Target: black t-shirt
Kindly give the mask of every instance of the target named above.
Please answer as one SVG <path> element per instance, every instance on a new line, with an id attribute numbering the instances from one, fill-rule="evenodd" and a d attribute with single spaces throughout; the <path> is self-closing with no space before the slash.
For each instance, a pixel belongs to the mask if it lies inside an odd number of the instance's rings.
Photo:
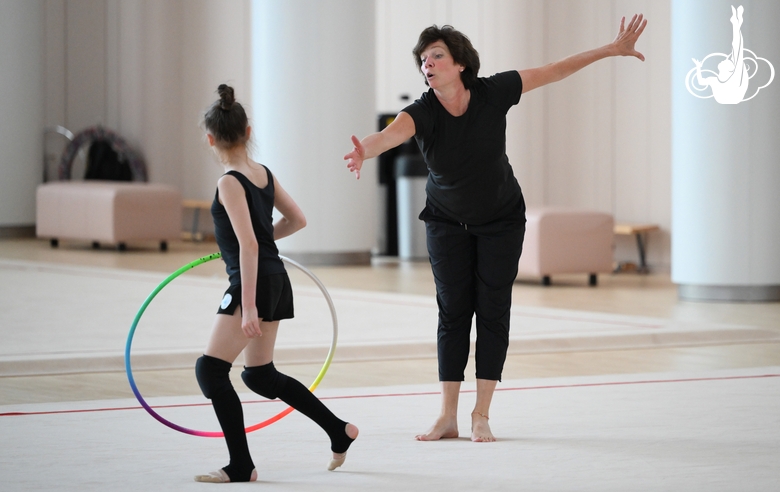
<path id="1" fill-rule="evenodd" d="M 236 171 L 230 171 L 226 173 L 236 178 L 241 184 L 245 191 L 253 229 L 259 246 L 258 261 L 258 278 L 267 275 L 285 272 L 284 264 L 279 257 L 278 250 L 273 238 L 274 179 L 269 169 L 265 167 L 268 178 L 268 185 L 262 189 L 255 185 L 244 175 Z M 211 209 L 215 230 L 215 237 L 224 261 L 231 285 L 241 284 L 240 270 L 239 243 L 225 208 L 219 201 L 219 191 L 217 190 Z"/>
<path id="2" fill-rule="evenodd" d="M 479 79 L 470 90 L 471 94 L 468 108 L 463 115 L 454 118 L 442 105 L 431 88 L 412 104 L 402 110 L 413 118 L 416 130 L 415 137 L 430 172 L 426 186 L 427 197 L 434 210 L 427 210 L 422 214 L 444 215 L 444 218 L 467 224 L 479 225 L 501 218 L 512 211 L 523 196 L 506 155 L 506 115 L 510 107 L 518 103 L 522 92 L 522 81 L 517 71 L 510 71 Z"/>

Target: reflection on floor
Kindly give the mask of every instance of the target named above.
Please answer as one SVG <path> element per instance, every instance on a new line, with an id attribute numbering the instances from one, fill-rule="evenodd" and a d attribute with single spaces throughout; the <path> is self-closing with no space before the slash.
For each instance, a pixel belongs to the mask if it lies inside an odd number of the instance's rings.
<path id="1" fill-rule="evenodd" d="M 750 326 L 780 332 L 780 303 L 695 303 L 679 301 L 669 275 L 660 273 L 647 275 L 627 274 L 601 275 L 598 287 L 588 287 L 585 276 L 562 276 L 553 279 L 553 287 L 542 287 L 536 279 L 523 279 L 515 284 L 513 300 L 516 307 L 565 309 L 598 313 L 654 317 L 685 322 L 704 322 Z M 638 373 L 662 371 L 721 369 L 780 365 L 780 342 L 643 349 L 539 353 L 508 356 L 504 379 Z M 192 260 L 217 250 L 214 243 L 174 242 L 167 253 L 139 246 L 122 253 L 109 248 L 93 250 L 90 244 L 66 243 L 53 250 L 46 241 L 19 239 L 0 241 L 0 259 L 67 265 L 98 267 L 136 271 L 169 273 Z M 124 372 L 117 372 L 15 377 L 0 377 L 0 394 L 4 403 L 86 400 L 132 397 Z M 372 266 L 328 267 L 310 267 L 329 289 L 358 289 L 368 291 L 434 296 L 434 289 L 429 266 L 423 262 L 399 262 L 387 259 L 375 261 Z M 336 358 L 320 388 L 330 388 L 429 383 L 436 381 L 436 360 L 429 358 L 341 362 Z M 199 393 L 190 369 L 143 372 L 136 377 L 147 379 L 149 395 L 189 395 Z M 284 370 L 303 380 L 314 379 L 321 364 L 289 364 Z M 214 261 L 193 270 L 193 274 L 211 278 L 224 276 L 222 263 Z M 2 330 L 23 329 L 4 320 Z M 468 367 L 467 381 L 473 373 L 473 367 Z M 45 310 L 46 300 L 40 299 L 41 307 Z M 301 280 L 293 271 L 293 282 Z"/>

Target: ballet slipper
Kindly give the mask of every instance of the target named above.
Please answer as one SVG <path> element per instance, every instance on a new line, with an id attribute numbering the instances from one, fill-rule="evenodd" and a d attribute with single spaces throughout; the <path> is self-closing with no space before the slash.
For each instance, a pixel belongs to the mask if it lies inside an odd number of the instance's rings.
<path id="1" fill-rule="evenodd" d="M 214 483 L 229 483 L 230 480 L 226 473 L 221 469 L 211 472 L 207 475 L 195 475 L 195 481 L 201 482 Z"/>
<path id="2" fill-rule="evenodd" d="M 207 475 L 195 475 L 195 481 L 201 482 L 212 483 L 230 483 L 231 481 L 224 469 L 219 469 L 219 470 L 211 472 Z M 253 482 L 257 480 L 257 474 L 256 469 L 253 469 L 250 475 L 249 481 Z"/>
<path id="3" fill-rule="evenodd" d="M 328 471 L 333 471 L 337 468 L 343 465 L 345 461 L 347 453 L 345 452 L 346 453 L 341 453 L 339 458 L 335 458 L 331 459 L 327 467 Z"/>
<path id="4" fill-rule="evenodd" d="M 346 451 L 343 453 L 334 453 L 336 457 L 331 459 L 327 467 L 328 471 L 333 471 L 337 468 L 343 465 L 346 459 L 347 452 Z M 354 424 L 348 423 L 345 427 L 345 433 L 350 440 L 351 440 L 350 444 L 356 440 L 359 434 L 359 430 Z M 354 433 L 354 437 L 350 435 Z M 349 430 L 352 430 L 351 434 Z"/>

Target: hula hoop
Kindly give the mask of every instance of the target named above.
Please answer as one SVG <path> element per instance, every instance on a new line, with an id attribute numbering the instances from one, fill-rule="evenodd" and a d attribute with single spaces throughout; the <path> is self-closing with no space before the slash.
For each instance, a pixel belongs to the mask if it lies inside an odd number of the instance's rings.
<path id="1" fill-rule="evenodd" d="M 149 414 L 161 423 L 177 431 L 187 434 L 204 437 L 223 437 L 223 433 L 219 431 L 203 431 L 191 429 L 178 425 L 164 418 L 154 411 L 144 399 L 137 387 L 132 373 L 130 352 L 134 334 L 141 316 L 154 298 L 167 284 L 183 273 L 206 262 L 222 257 L 220 253 L 214 253 L 193 261 L 175 271 L 159 284 L 149 295 L 139 309 L 130 328 L 125 349 L 125 367 L 129 383 L 134 394 L 141 405 Z M 338 323 L 335 308 L 331 298 L 321 281 L 310 271 L 299 263 L 280 255 L 283 262 L 296 267 L 314 281 L 323 294 L 328 304 L 331 313 L 333 325 L 333 334 L 330 348 L 324 363 L 318 375 L 308 389 L 313 392 L 324 377 L 332 361 L 335 351 L 338 333 Z M 263 428 L 281 419 L 293 411 L 293 407 L 289 407 L 266 420 L 245 428 L 247 433 Z"/>

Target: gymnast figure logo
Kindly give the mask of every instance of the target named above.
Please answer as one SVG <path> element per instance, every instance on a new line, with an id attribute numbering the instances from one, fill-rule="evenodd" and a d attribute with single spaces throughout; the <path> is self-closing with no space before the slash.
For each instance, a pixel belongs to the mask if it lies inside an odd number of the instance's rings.
<path id="1" fill-rule="evenodd" d="M 685 80 L 688 91 L 696 97 L 705 99 L 713 96 L 719 104 L 737 104 L 751 99 L 757 95 L 760 90 L 768 86 L 774 78 L 774 67 L 769 61 L 758 56 L 753 52 L 745 47 L 741 30 L 744 9 L 742 5 L 736 9 L 732 6 L 732 16 L 730 20 L 732 24 L 732 52 L 728 55 L 720 53 L 712 53 L 700 61 L 693 59 L 695 67 L 688 72 Z M 765 63 L 769 70 L 769 78 L 766 83 L 757 87 L 754 82 L 754 90 L 747 96 L 751 80 L 759 71 L 759 66 L 764 67 L 759 61 Z M 720 60 L 717 66 L 718 72 L 703 67 L 710 57 L 715 62 Z M 762 73 L 767 69 L 761 68 Z M 707 87 L 711 91 L 708 95 Z"/>

